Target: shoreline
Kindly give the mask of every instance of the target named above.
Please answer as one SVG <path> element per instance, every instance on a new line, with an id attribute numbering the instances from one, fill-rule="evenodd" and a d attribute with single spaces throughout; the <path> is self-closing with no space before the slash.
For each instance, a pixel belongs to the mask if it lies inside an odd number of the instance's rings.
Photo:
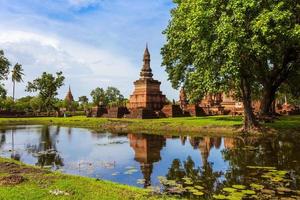
<path id="1" fill-rule="evenodd" d="M 81 176 L 69 175 L 58 172 L 54 172 L 34 166 L 29 165 L 10 159 L 0 157 L 0 199 L 52 199 L 115 199 L 126 200 L 132 199 L 141 200 L 174 199 L 174 198 L 162 196 L 153 196 L 148 190 L 136 187 L 98 179 L 85 177 Z"/>
<path id="2" fill-rule="evenodd" d="M 4 158 L 0 157 L 0 199 L 101 199 L 133 199 L 142 200 L 171 199 L 176 199 L 174 196 L 154 195 L 148 190 L 136 187 L 99 179 L 73 175 L 69 175 L 59 172 L 55 172 L 35 166 L 22 163 L 9 158 Z M 203 136 L 207 133 L 207 136 L 225 136 L 234 137 L 243 136 L 237 131 L 242 123 L 241 117 L 222 116 L 214 117 L 184 118 L 172 118 L 166 119 L 144 120 L 112 119 L 76 117 L 64 118 L 0 118 L 0 128 L 4 129 L 10 126 L 23 125 L 55 125 L 69 127 L 74 127 L 91 129 L 104 131 L 114 127 L 115 132 L 122 130 L 128 133 L 128 129 L 133 130 L 138 130 L 134 133 L 142 133 L 142 128 L 152 134 L 165 134 L 161 130 L 169 126 L 171 130 L 181 130 L 181 132 L 170 132 L 166 135 L 175 136 L 190 134 L 188 136 Z M 288 136 L 293 133 L 297 134 L 300 133 L 300 116 L 285 116 L 273 123 L 267 124 L 270 130 L 275 130 L 274 133 L 280 133 L 281 135 Z M 257 136 L 269 136 L 270 132 L 265 133 Z M 190 132 L 193 127 L 199 132 Z M 212 128 L 216 131 L 218 128 L 219 132 L 213 133 Z M 190 128 L 188 133 L 184 131 L 184 130 Z M 229 130 L 234 130 L 237 132 L 229 132 Z M 206 129 L 206 133 L 202 132 Z"/>
<path id="3" fill-rule="evenodd" d="M 158 119 L 120 119 L 98 118 L 88 118 L 84 116 L 75 116 L 66 118 L 48 117 L 24 118 L 0 118 L 0 127 L 19 125 L 55 125 L 68 127 L 92 129 L 101 132 L 124 133 L 128 133 L 132 132 L 135 133 L 156 134 L 160 135 L 165 134 L 177 136 L 183 135 L 198 136 L 196 135 L 217 136 L 240 136 L 244 133 L 239 132 L 242 125 L 242 117 L 238 116 L 221 116 L 199 117 L 168 118 Z M 273 123 L 261 124 L 265 132 L 258 132 L 250 133 L 251 135 L 274 134 L 293 131 L 300 133 L 300 118 L 299 114 L 294 116 L 283 116 L 281 117 Z"/>

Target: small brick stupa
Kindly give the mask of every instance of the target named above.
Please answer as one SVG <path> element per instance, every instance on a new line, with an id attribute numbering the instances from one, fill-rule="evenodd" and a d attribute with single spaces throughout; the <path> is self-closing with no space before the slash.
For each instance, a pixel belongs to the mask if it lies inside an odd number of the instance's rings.
<path id="1" fill-rule="evenodd" d="M 67 94 L 65 98 L 65 101 L 67 105 L 66 110 L 70 111 L 72 107 L 72 104 L 74 100 L 74 98 L 72 94 L 70 86 L 69 85 L 69 89 Z"/>
<path id="2" fill-rule="evenodd" d="M 143 64 L 143 65 L 142 69 L 140 73 L 140 79 L 134 82 L 134 84 L 135 88 L 133 93 L 130 97 L 129 108 L 132 109 L 143 108 L 156 111 L 160 111 L 163 107 L 165 105 L 166 99 L 165 95 L 163 95 L 160 89 L 161 82 L 158 81 L 153 79 L 153 76 L 152 71 L 150 65 L 150 55 L 147 45 L 144 53 Z"/>
<path id="3" fill-rule="evenodd" d="M 135 153 L 135 160 L 140 163 L 141 171 L 143 175 L 145 181 L 144 183 L 144 187 L 146 188 L 151 185 L 151 177 L 153 170 L 154 163 L 155 163 L 161 160 L 161 156 L 160 153 L 166 143 L 166 139 L 162 136 L 156 135 L 142 135 L 128 134 L 128 138 L 130 142 L 130 147 L 132 147 Z"/>
<path id="4" fill-rule="evenodd" d="M 68 103 L 72 103 L 74 100 L 71 90 L 70 86 L 69 85 L 69 89 L 67 94 L 65 98 L 65 101 Z"/>

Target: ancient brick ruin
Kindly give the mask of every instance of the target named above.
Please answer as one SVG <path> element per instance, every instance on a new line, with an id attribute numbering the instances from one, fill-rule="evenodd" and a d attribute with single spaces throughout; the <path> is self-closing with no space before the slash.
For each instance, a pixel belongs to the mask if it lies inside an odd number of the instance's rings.
<path id="1" fill-rule="evenodd" d="M 143 57 L 143 66 L 140 73 L 140 78 L 134 82 L 134 89 L 133 93 L 130 97 L 128 107 L 130 113 L 124 117 L 131 118 L 139 118 L 143 119 L 148 118 L 158 118 L 158 112 L 163 108 L 166 103 L 166 97 L 162 93 L 160 89 L 161 82 L 157 80 L 153 79 L 153 75 L 152 70 L 150 66 L 150 55 L 147 45 Z"/>
<path id="2" fill-rule="evenodd" d="M 141 70 L 139 79 L 134 82 L 134 89 L 132 95 L 130 95 L 129 102 L 125 107 L 109 107 L 100 106 L 93 108 L 89 114 L 89 116 L 97 117 L 120 118 L 128 118 L 147 119 L 167 117 L 178 117 L 218 115 L 243 115 L 243 103 L 235 99 L 233 93 L 225 94 L 227 93 L 214 93 L 216 94 L 208 93 L 202 100 L 195 104 L 190 104 L 187 97 L 184 88 L 181 89 L 178 102 L 173 102 L 173 104 L 166 104 L 166 97 L 160 89 L 161 82 L 153 78 L 153 74 L 150 65 L 151 60 L 148 46 L 146 46 L 143 57 L 143 65 Z M 289 114 L 293 113 L 296 109 L 286 103 L 282 106 L 276 107 L 277 112 Z M 73 97 L 70 88 L 65 100 L 71 102 Z M 253 102 L 253 109 L 257 112 L 259 108 L 259 102 Z"/>
<path id="3" fill-rule="evenodd" d="M 134 82 L 134 91 L 132 95 L 130 97 L 129 109 L 132 109 L 143 108 L 152 110 L 157 111 L 161 110 L 166 102 L 166 97 L 162 93 L 160 89 L 161 82 L 158 81 L 153 79 L 152 68 L 151 70 L 150 63 L 150 54 L 147 46 L 144 53 L 143 61 L 143 65 L 142 69 L 140 73 L 140 77 L 138 80 Z"/>

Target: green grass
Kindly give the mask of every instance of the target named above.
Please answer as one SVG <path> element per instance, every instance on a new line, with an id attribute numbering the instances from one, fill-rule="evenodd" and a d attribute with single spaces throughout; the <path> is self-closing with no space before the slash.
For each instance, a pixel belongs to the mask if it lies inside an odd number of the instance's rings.
<path id="1" fill-rule="evenodd" d="M 38 125 L 36 124 L 54 125 L 89 128 L 98 130 L 99 131 L 122 132 L 133 132 L 157 134 L 165 134 L 180 135 L 184 134 L 195 135 L 199 134 L 220 135 L 229 135 L 238 134 L 238 130 L 242 125 L 242 116 L 221 116 L 199 117 L 170 118 L 156 119 L 148 119 L 144 120 L 140 119 L 118 119 L 96 118 L 87 118 L 83 116 L 76 116 L 78 117 L 60 118 L 51 117 L 39 118 L 0 118 L 0 126 L 15 125 Z M 275 130 L 289 130 L 300 131 L 300 116 L 284 116 L 272 123 L 263 124 L 264 127 L 271 128 Z"/>
<path id="2" fill-rule="evenodd" d="M 268 127 L 273 128 L 277 130 L 292 130 L 299 131 L 300 129 L 300 115 L 295 115 L 293 116 L 282 116 L 277 120 L 273 123 L 266 123 L 265 125 Z"/>
<path id="3" fill-rule="evenodd" d="M 17 168 L 17 174 L 16 171 L 13 173 L 25 177 L 24 181 L 15 185 L 5 185 L 1 184 L 1 178 L 8 175 L 3 168 L 0 171 L 0 200 L 21 200 L 50 199 L 79 199 L 77 200 L 86 199 L 109 199 L 118 200 L 135 199 L 139 200 L 146 199 L 152 200 L 159 199 L 169 199 L 171 198 L 160 196 L 153 196 L 146 190 L 138 188 L 105 181 L 82 177 L 68 175 L 64 175 L 60 173 L 56 173 L 36 168 L 37 167 L 30 166 L 8 159 L 0 158 L 0 164 L 7 163 L 14 163 L 18 165 L 11 167 L 13 168 Z M 59 190 L 68 193 L 68 195 L 64 194 L 60 195 L 55 195 L 50 192 L 54 190 Z"/>
<path id="4" fill-rule="evenodd" d="M 56 125 L 87 128 L 96 129 L 100 131 L 123 132 L 133 132 L 159 134 L 184 134 L 188 133 L 190 134 L 197 133 L 195 134 L 207 132 L 212 133 L 217 133 L 222 132 L 223 134 L 235 132 L 236 127 L 241 126 L 242 122 L 242 118 L 240 117 L 223 116 L 203 117 L 193 117 L 175 118 L 153 119 L 118 119 L 96 118 L 87 118 L 83 116 L 76 116 L 78 117 L 60 118 L 51 117 L 39 118 L 0 118 L 0 126 L 11 125 L 32 125 L 41 124 L 52 125 Z"/>

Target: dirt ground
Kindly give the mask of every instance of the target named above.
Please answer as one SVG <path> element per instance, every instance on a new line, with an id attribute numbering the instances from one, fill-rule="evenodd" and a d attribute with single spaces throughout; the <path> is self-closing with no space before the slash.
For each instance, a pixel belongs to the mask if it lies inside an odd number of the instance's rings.
<path id="1" fill-rule="evenodd" d="M 21 166 L 17 164 L 10 162 L 2 162 L 4 163 L 0 163 L 0 174 L 8 174 L 0 178 L 0 185 L 16 185 L 21 183 L 25 181 L 27 179 L 22 175 L 25 174 L 41 174 L 45 173 L 45 171 L 40 169 L 33 168 L 29 168 L 24 166 Z"/>

